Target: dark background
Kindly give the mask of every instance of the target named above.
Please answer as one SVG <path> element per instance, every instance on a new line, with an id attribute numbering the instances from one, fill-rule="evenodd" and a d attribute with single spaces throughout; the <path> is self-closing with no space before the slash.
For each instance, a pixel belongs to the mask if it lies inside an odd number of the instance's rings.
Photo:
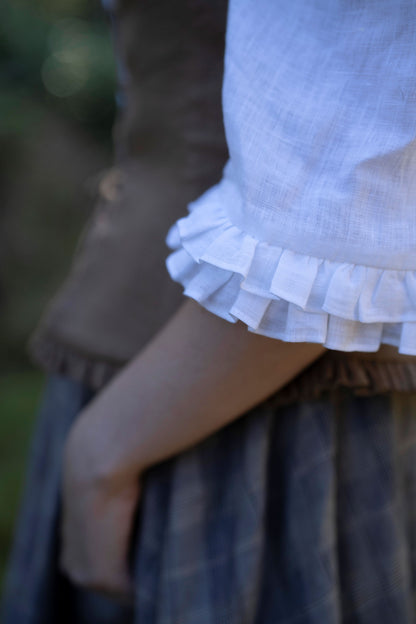
<path id="1" fill-rule="evenodd" d="M 29 443 L 45 376 L 31 361 L 27 352 L 27 342 L 48 300 L 59 286 L 67 271 L 79 236 L 92 208 L 92 187 L 99 173 L 111 164 L 111 129 L 115 114 L 115 73 L 110 24 L 98 0 L 3 0 L 0 4 L 0 350 L 0 583 L 3 576 L 22 487 Z"/>

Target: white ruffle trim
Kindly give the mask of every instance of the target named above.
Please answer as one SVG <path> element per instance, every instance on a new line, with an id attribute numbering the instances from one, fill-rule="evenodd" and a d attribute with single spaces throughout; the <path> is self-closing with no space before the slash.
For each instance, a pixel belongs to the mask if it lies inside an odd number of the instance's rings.
<path id="1" fill-rule="evenodd" d="M 347 351 L 377 351 L 382 343 L 397 346 L 399 353 L 416 355 L 416 271 L 383 269 L 334 261 L 301 254 L 257 240 L 231 223 L 217 205 L 190 205 L 190 214 L 176 222 L 170 229 L 165 242 L 174 251 L 166 258 L 166 265 L 172 279 L 182 284 L 185 295 L 194 299 L 211 312 L 231 322 L 242 320 L 252 332 L 289 342 L 315 342 L 331 349 Z"/>

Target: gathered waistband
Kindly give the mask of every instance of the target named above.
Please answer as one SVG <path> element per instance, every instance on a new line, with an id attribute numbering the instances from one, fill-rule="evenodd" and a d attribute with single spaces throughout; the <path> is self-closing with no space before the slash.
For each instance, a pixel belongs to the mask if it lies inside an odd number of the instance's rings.
<path id="1" fill-rule="evenodd" d="M 284 387 L 265 401 L 275 406 L 302 400 L 316 399 L 324 392 L 342 386 L 352 388 L 357 395 L 368 395 L 385 392 L 416 392 L 416 356 L 399 354 L 396 347 L 382 344 L 377 352 L 347 352 L 328 349 L 324 354 Z M 121 368 L 124 364 L 91 358 L 52 338 L 43 338 L 33 343 L 33 351 L 36 356 L 36 361 L 44 370 L 70 376 L 96 390 L 101 389 Z"/>
<path id="2" fill-rule="evenodd" d="M 399 354 L 396 347 L 383 344 L 377 352 L 348 352 L 333 350 L 329 350 L 294 379 L 267 400 L 266 403 L 274 407 L 304 400 L 318 399 L 323 393 L 341 387 L 350 388 L 357 396 L 368 396 L 381 393 L 392 392 L 416 392 L 416 356 Z"/>

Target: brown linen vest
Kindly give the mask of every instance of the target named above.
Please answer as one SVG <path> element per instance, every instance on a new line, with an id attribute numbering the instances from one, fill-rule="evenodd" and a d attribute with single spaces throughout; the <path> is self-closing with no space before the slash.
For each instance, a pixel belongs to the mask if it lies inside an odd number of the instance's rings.
<path id="1" fill-rule="evenodd" d="M 187 212 L 187 204 L 220 179 L 228 155 L 222 122 L 221 93 L 226 15 L 226 1 L 200 0 L 170 2 L 166 0 L 120 0 L 114 10 L 116 53 L 127 77 L 121 86 L 125 102 L 114 128 L 115 166 L 103 175 L 92 214 L 81 235 L 68 276 L 45 310 L 29 342 L 29 352 L 37 363 L 47 370 L 61 372 L 97 388 L 143 347 L 183 302 L 182 288 L 171 279 L 164 264 L 169 251 L 164 241 L 169 227 Z"/>
<path id="2" fill-rule="evenodd" d="M 92 213 L 81 234 L 69 273 L 43 314 L 28 343 L 29 354 L 45 371 L 65 374 L 98 390 L 151 339 L 184 300 L 181 286 L 172 281 L 164 264 L 169 251 L 164 241 L 169 227 L 187 212 L 187 204 L 220 179 L 227 156 L 221 109 L 221 92 L 227 5 L 224 0 L 140 0 L 119 0 L 114 8 L 116 54 L 124 67 L 123 90 L 125 104 L 118 117 L 114 130 L 115 160 L 113 168 L 102 175 Z M 379 352 L 366 354 L 329 351 L 278 393 L 278 403 L 319 396 L 321 391 L 339 385 L 354 387 L 360 393 L 416 390 L 416 357 L 398 355 L 396 347 L 383 345 Z"/>

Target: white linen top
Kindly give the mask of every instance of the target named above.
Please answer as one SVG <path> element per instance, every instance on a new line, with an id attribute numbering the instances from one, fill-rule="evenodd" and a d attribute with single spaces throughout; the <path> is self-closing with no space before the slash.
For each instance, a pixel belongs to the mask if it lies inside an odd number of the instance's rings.
<path id="1" fill-rule="evenodd" d="M 251 331 L 285 341 L 317 342 L 331 349 L 350 351 L 377 351 L 381 343 L 398 346 L 399 353 L 416 355 L 416 0 L 229 0 L 223 91 L 224 122 L 230 157 L 220 182 L 188 206 L 188 214 L 172 225 L 165 241 L 172 251 L 165 262 L 171 277 L 184 286 L 184 293 L 215 314 L 232 322 L 243 321 Z"/>

